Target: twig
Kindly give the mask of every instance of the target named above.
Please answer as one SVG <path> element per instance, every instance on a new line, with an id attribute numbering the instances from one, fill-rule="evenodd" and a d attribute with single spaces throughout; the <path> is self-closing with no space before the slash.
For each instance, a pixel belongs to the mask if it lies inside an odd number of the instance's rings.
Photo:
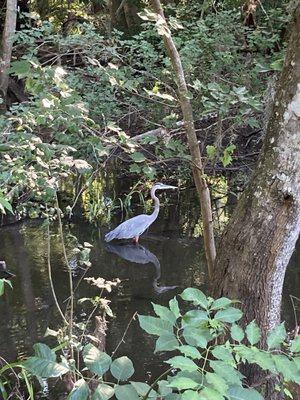
<path id="1" fill-rule="evenodd" d="M 124 339 L 130 326 L 132 322 L 135 318 L 137 314 L 137 311 L 136 311 L 131 318 L 127 326 L 126 327 L 121 339 L 112 353 L 112 355 L 113 357 L 121 345 L 124 341 Z"/>

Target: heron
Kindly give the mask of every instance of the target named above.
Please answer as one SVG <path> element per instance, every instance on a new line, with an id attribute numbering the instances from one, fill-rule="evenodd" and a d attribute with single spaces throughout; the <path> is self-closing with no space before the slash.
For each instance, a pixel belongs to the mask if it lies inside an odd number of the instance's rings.
<path id="1" fill-rule="evenodd" d="M 109 242 L 114 239 L 133 239 L 134 243 L 138 245 L 139 238 L 141 234 L 145 232 L 148 228 L 156 219 L 159 213 L 160 205 L 159 199 L 155 194 L 157 190 L 177 189 L 177 187 L 160 183 L 156 183 L 151 189 L 151 197 L 154 201 L 155 207 L 153 213 L 149 215 L 145 214 L 139 215 L 129 219 L 117 226 L 116 228 L 105 235 L 105 241 Z"/>

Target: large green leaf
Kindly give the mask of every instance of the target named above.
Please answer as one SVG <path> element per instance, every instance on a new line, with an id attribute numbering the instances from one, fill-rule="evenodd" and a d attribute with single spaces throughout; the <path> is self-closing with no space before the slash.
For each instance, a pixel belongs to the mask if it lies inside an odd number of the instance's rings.
<path id="1" fill-rule="evenodd" d="M 286 331 L 284 324 L 284 321 L 283 323 L 277 326 L 273 329 L 271 331 L 268 335 L 267 340 L 267 344 L 269 349 L 277 348 L 281 346 L 285 339 L 287 334 Z"/>
<path id="2" fill-rule="evenodd" d="M 179 343 L 174 334 L 164 334 L 160 336 L 156 342 L 155 352 L 164 351 L 170 351 L 174 350 L 178 347 Z"/>
<path id="3" fill-rule="evenodd" d="M 252 322 L 248 324 L 245 331 L 249 342 L 252 345 L 254 345 L 259 342 L 261 335 L 260 329 L 254 320 Z"/>
<path id="4" fill-rule="evenodd" d="M 160 336 L 164 334 L 169 334 L 173 333 L 173 325 L 168 321 L 163 320 L 160 318 L 155 318 L 157 317 L 139 315 L 139 321 L 141 328 L 145 330 L 148 333 L 154 335 Z"/>
<path id="5" fill-rule="evenodd" d="M 90 371 L 100 376 L 101 376 L 106 373 L 109 369 L 111 364 L 111 357 L 107 354 L 99 350 L 94 346 L 91 344 L 89 344 L 84 347 L 83 354 L 83 358 L 86 365 Z"/>
<path id="6" fill-rule="evenodd" d="M 88 399 L 89 393 L 89 387 L 87 383 L 86 383 L 84 379 L 79 379 L 74 385 L 74 386 L 67 399 L 70 400 L 84 400 Z"/>
<path id="7" fill-rule="evenodd" d="M 284 355 L 274 354 L 276 355 L 272 355 L 272 360 L 274 361 L 277 371 L 281 374 L 282 374 L 285 380 L 294 382 L 300 384 L 300 369 L 297 370 L 295 367 L 295 363 L 286 356 Z"/>
<path id="8" fill-rule="evenodd" d="M 137 392 L 134 387 L 130 384 L 126 385 L 121 385 L 123 386 L 117 385 L 115 388 L 115 395 L 118 400 L 139 400 L 139 397 Z"/>
<path id="9" fill-rule="evenodd" d="M 178 350 L 186 356 L 195 359 L 200 359 L 201 357 L 201 355 L 197 348 L 193 346 L 187 345 L 182 345 L 178 347 Z"/>
<path id="10" fill-rule="evenodd" d="M 200 305 L 201 307 L 205 309 L 207 308 L 209 303 L 208 302 L 207 298 L 203 292 L 196 288 L 186 288 L 181 294 L 181 296 L 184 300 L 191 301 L 196 305 Z"/>
<path id="11" fill-rule="evenodd" d="M 184 314 L 182 318 L 184 322 L 184 325 L 188 325 L 196 327 L 202 324 L 203 322 L 208 321 L 209 318 L 207 313 L 206 311 L 196 310 L 191 310 Z"/>
<path id="12" fill-rule="evenodd" d="M 204 398 L 196 391 L 191 390 L 187 390 L 181 395 L 180 399 L 183 400 L 204 400 Z"/>
<path id="13" fill-rule="evenodd" d="M 224 400 L 224 398 L 220 393 L 213 389 L 208 387 L 205 387 L 200 393 L 201 399 L 210 400 Z"/>
<path id="14" fill-rule="evenodd" d="M 234 359 L 230 350 L 224 345 L 216 345 L 212 351 L 213 356 L 218 359 L 224 361 L 226 361 L 232 364 L 233 362 L 234 364 Z"/>
<path id="15" fill-rule="evenodd" d="M 230 332 L 231 334 L 232 339 L 236 341 L 241 342 L 244 338 L 244 332 L 242 328 L 236 324 L 232 324 Z"/>
<path id="16" fill-rule="evenodd" d="M 92 397 L 92 400 L 109 400 L 114 394 L 114 388 L 106 384 L 102 383 L 98 385 Z"/>
<path id="17" fill-rule="evenodd" d="M 213 302 L 210 308 L 210 310 L 217 310 L 227 308 L 232 302 L 231 300 L 225 297 L 221 297 Z"/>
<path id="18" fill-rule="evenodd" d="M 259 392 L 254 389 L 248 389 L 238 386 L 234 386 L 229 389 L 228 393 L 229 395 L 228 399 L 231 400 L 264 400 L 262 396 Z"/>
<path id="19" fill-rule="evenodd" d="M 181 370 L 192 371 L 196 371 L 198 368 L 197 364 L 195 364 L 195 362 L 188 358 L 183 356 L 176 356 L 166 361 L 166 363 L 170 364 L 173 368 L 177 368 Z"/>
<path id="20" fill-rule="evenodd" d="M 207 372 L 205 376 L 207 382 L 214 387 L 217 391 L 221 393 L 225 393 L 227 391 L 228 387 L 228 386 L 224 378 L 215 373 L 209 372 Z"/>
<path id="21" fill-rule="evenodd" d="M 152 389 L 150 390 L 150 387 L 148 384 L 141 382 L 136 382 L 130 381 L 131 384 L 139 395 L 144 397 L 149 391 L 148 397 L 150 400 L 150 398 L 154 398 L 157 399 L 158 395 L 156 391 Z"/>
<path id="22" fill-rule="evenodd" d="M 177 377 L 175 377 L 169 384 L 168 386 L 173 388 L 177 388 L 179 390 L 190 389 L 194 389 L 197 387 L 199 387 L 199 383 L 198 383 L 193 380 L 189 378 Z"/>
<path id="23" fill-rule="evenodd" d="M 113 361 L 110 367 L 110 370 L 113 376 L 118 380 L 125 381 L 131 377 L 134 373 L 134 369 L 132 361 L 126 356 L 123 356 Z"/>
<path id="24" fill-rule="evenodd" d="M 183 336 L 187 344 L 194 346 L 196 346 L 202 348 L 206 348 L 208 340 L 210 340 L 211 339 L 206 336 L 209 335 L 209 330 L 207 329 L 196 328 L 188 326 L 184 328 L 183 332 Z"/>
<path id="25" fill-rule="evenodd" d="M 164 320 L 170 322 L 173 326 L 175 323 L 177 318 L 172 311 L 168 308 L 167 307 L 152 303 L 153 308 L 157 316 Z"/>
<path id="26" fill-rule="evenodd" d="M 56 362 L 56 355 L 54 351 L 50 349 L 47 345 L 40 343 L 36 343 L 33 347 L 35 351 L 35 356 L 28 358 L 24 363 L 24 367 L 32 373 L 32 374 L 42 378 L 52 378 L 61 376 L 69 372 L 69 368 L 65 365 Z"/>
<path id="27" fill-rule="evenodd" d="M 227 383 L 231 385 L 242 385 L 241 381 L 244 377 L 242 374 L 230 365 L 229 364 L 222 361 L 218 361 L 212 360 L 214 361 L 210 361 L 210 366 L 214 371 L 216 374 L 223 378 L 226 382 Z"/>
<path id="28" fill-rule="evenodd" d="M 233 307 L 229 307 L 229 308 L 222 310 L 218 311 L 215 316 L 214 318 L 220 321 L 228 323 L 232 323 L 237 321 L 241 318 L 243 314 L 241 310 L 238 309 Z"/>

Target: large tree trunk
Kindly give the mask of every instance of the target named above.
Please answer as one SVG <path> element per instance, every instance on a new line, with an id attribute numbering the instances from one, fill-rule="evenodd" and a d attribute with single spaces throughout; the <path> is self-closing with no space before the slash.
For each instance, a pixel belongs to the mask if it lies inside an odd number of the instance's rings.
<path id="1" fill-rule="evenodd" d="M 223 234 L 218 247 L 213 284 L 213 291 L 215 296 L 226 296 L 240 300 L 244 311 L 246 324 L 255 318 L 265 334 L 280 322 L 280 312 L 283 282 L 287 265 L 292 254 L 300 231 L 300 50 L 300 6 L 297 6 L 294 23 L 289 43 L 284 67 L 279 81 L 260 160 L 248 187 L 241 197 L 226 230 Z"/>
<path id="2" fill-rule="evenodd" d="M 8 70 L 10 66 L 12 50 L 13 42 L 13 36 L 15 32 L 16 27 L 17 11 L 17 0 L 7 0 L 6 7 L 6 13 L 5 22 L 2 39 L 0 59 L 0 100 L 2 97 L 2 104 L 0 104 L 0 108 L 5 108 L 6 106 L 7 97 L 8 81 L 9 81 Z"/>

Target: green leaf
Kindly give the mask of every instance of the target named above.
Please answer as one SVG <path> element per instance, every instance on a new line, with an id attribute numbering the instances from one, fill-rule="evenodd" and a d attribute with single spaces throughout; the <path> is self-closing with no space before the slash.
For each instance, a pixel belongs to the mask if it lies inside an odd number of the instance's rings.
<path id="1" fill-rule="evenodd" d="M 178 347 L 177 347 L 179 351 L 185 355 L 186 356 L 195 359 L 200 359 L 201 357 L 201 355 L 197 348 L 193 346 L 187 345 L 182 345 Z"/>
<path id="2" fill-rule="evenodd" d="M 177 318 L 176 317 L 173 312 L 169 309 L 167 307 L 152 303 L 151 303 L 155 312 L 157 316 L 166 321 L 169 321 L 173 326 L 175 323 Z"/>
<path id="3" fill-rule="evenodd" d="M 202 396 L 196 391 L 190 390 L 186 390 L 186 391 L 182 393 L 180 399 L 183 400 L 204 400 Z"/>
<path id="4" fill-rule="evenodd" d="M 292 340 L 290 349 L 291 349 L 292 352 L 300 352 L 300 335 L 299 335 L 295 337 L 296 338 Z"/>
<path id="5" fill-rule="evenodd" d="M 84 347 L 83 354 L 83 358 L 86 365 L 89 370 L 99 376 L 101 376 L 106 373 L 109 369 L 111 364 L 111 357 L 107 354 L 99 350 L 94 346 L 91 344 L 89 344 Z"/>
<path id="6" fill-rule="evenodd" d="M 185 323 L 185 324 L 196 327 L 200 325 L 204 322 L 209 320 L 208 314 L 206 311 L 196 310 L 190 310 L 192 311 L 188 311 L 185 315 L 183 315 L 182 319 Z"/>
<path id="7" fill-rule="evenodd" d="M 31 66 L 30 62 L 27 60 L 19 60 L 11 63 L 11 67 L 9 70 L 9 72 L 16 75 L 20 78 L 23 78 L 28 77 L 29 73 L 30 75 Z"/>
<path id="8" fill-rule="evenodd" d="M 230 329 L 232 339 L 236 341 L 241 342 L 244 338 L 244 333 L 243 329 L 239 326 L 235 324 L 234 323 L 231 327 L 231 331 Z"/>
<path id="9" fill-rule="evenodd" d="M 126 385 L 121 385 L 123 386 L 117 385 L 115 388 L 115 395 L 118 400 L 139 400 L 139 397 L 137 392 L 134 387 L 130 384 Z"/>
<path id="10" fill-rule="evenodd" d="M 141 328 L 145 330 L 148 333 L 154 335 L 160 336 L 164 334 L 169 334 L 173 333 L 173 325 L 168 321 L 163 320 L 160 318 L 155 318 L 157 317 L 139 315 L 139 321 Z"/>
<path id="11" fill-rule="evenodd" d="M 206 151 L 209 158 L 211 159 L 215 157 L 217 150 L 215 146 L 211 145 L 207 145 L 206 147 Z"/>
<path id="12" fill-rule="evenodd" d="M 132 361 L 126 356 L 125 356 L 118 358 L 112 362 L 111 367 L 110 365 L 110 370 L 113 376 L 118 380 L 125 381 L 131 377 L 134 373 L 134 369 Z"/>
<path id="13" fill-rule="evenodd" d="M 109 400 L 114 394 L 114 388 L 106 384 L 102 383 L 100 383 L 97 387 L 92 397 L 92 400 Z"/>
<path id="14" fill-rule="evenodd" d="M 214 387 L 217 391 L 221 393 L 224 393 L 228 390 L 228 386 L 226 382 L 222 377 L 215 373 L 207 372 L 205 376 L 206 379 L 208 383 Z"/>
<path id="15" fill-rule="evenodd" d="M 9 211 L 12 214 L 14 214 L 13 211 L 11 204 L 4 198 L 2 197 L 0 197 L 0 205 L 2 205 L 4 209 Z M 5 210 L 4 213 L 5 215 Z"/>
<path id="16" fill-rule="evenodd" d="M 285 380 L 294 382 L 298 384 L 300 384 L 300 370 L 295 368 L 295 365 L 294 360 L 289 360 L 289 358 L 284 355 L 279 355 L 275 354 L 277 355 L 272 355 L 272 360 L 274 361 L 276 368 L 279 373 L 283 375 L 283 377 Z"/>
<path id="17" fill-rule="evenodd" d="M 69 368 L 67 366 L 60 364 L 56 362 L 56 355 L 54 351 L 50 349 L 46 344 L 38 343 L 33 346 L 35 352 L 35 356 L 29 358 L 23 363 L 24 367 L 34 375 L 43 378 L 52 378 L 61 376 L 69 372 Z"/>
<path id="18" fill-rule="evenodd" d="M 189 389 L 193 389 L 197 387 L 199 387 L 199 383 L 196 382 L 189 378 L 187 378 L 175 377 L 169 384 L 168 386 L 171 387 L 176 388 L 179 390 Z"/>
<path id="19" fill-rule="evenodd" d="M 267 340 L 267 344 L 269 349 L 278 348 L 281 346 L 285 339 L 287 335 L 285 327 L 283 321 L 283 323 L 279 325 L 273 329 L 271 331 L 268 335 Z"/>
<path id="20" fill-rule="evenodd" d="M 160 336 L 156 342 L 155 352 L 164 351 L 170 351 L 174 350 L 178 347 L 179 343 L 174 334 L 164 334 Z"/>
<path id="21" fill-rule="evenodd" d="M 215 310 L 227 308 L 233 302 L 229 299 L 224 297 L 221 297 L 213 302 L 210 308 L 210 310 Z"/>
<path id="22" fill-rule="evenodd" d="M 208 329 L 203 328 L 196 328 L 188 326 L 184 328 L 183 332 L 183 336 L 187 344 L 191 345 L 192 346 L 196 346 L 202 348 L 206 348 L 208 340 L 210 340 L 211 339 L 210 334 Z"/>
<path id="23" fill-rule="evenodd" d="M 254 320 L 252 322 L 247 325 L 245 332 L 248 340 L 251 345 L 254 345 L 259 342 L 261 335 L 260 329 Z"/>
<path id="24" fill-rule="evenodd" d="M 181 294 L 182 299 L 188 301 L 192 301 L 194 305 L 198 305 L 205 309 L 207 309 L 208 303 L 208 301 L 204 293 L 198 289 L 196 288 L 186 288 Z"/>
<path id="25" fill-rule="evenodd" d="M 180 311 L 177 299 L 176 298 L 175 296 L 174 298 L 169 301 L 169 307 L 171 311 L 172 311 L 176 318 L 176 319 L 180 317 L 181 314 Z"/>
<path id="26" fill-rule="evenodd" d="M 191 371 L 195 371 L 198 370 L 198 367 L 196 363 L 190 359 L 186 357 L 180 356 L 176 356 L 166 361 L 165 362 L 169 364 L 174 368 L 177 368 L 181 370 Z"/>
<path id="27" fill-rule="evenodd" d="M 214 361 L 210 361 L 210 366 L 218 376 L 223 377 L 226 382 L 227 383 L 231 385 L 240 385 L 241 387 L 241 379 L 243 379 L 243 375 L 229 364 L 223 361 L 216 361 L 212 360 Z"/>
<path id="28" fill-rule="evenodd" d="M 141 396 L 145 396 L 148 392 L 150 388 L 151 387 L 147 384 L 143 382 L 136 382 L 130 381 L 131 384 L 139 395 Z M 155 398 L 155 400 L 158 396 L 157 392 L 152 389 L 148 395 L 148 398 Z"/>
<path id="29" fill-rule="evenodd" d="M 131 154 L 130 155 L 130 156 L 134 162 L 139 163 L 143 162 L 147 159 L 146 158 L 143 154 L 144 153 L 139 152 L 135 152 Z"/>
<path id="30" fill-rule="evenodd" d="M 234 363 L 234 359 L 230 350 L 223 345 L 217 345 L 212 351 L 212 353 L 214 357 L 223 361 L 229 361 L 230 363 Z"/>
<path id="31" fill-rule="evenodd" d="M 12 284 L 11 281 L 8 280 L 4 278 L 3 278 L 1 279 L 0 280 L 0 295 L 1 297 L 4 293 L 4 289 L 5 285 L 6 284 L 12 288 Z"/>
<path id="32" fill-rule="evenodd" d="M 247 389 L 239 386 L 235 386 L 231 388 L 230 388 L 228 392 L 229 396 L 229 400 L 264 400 L 264 399 L 260 393 L 254 389 Z"/>
<path id="33" fill-rule="evenodd" d="M 205 387 L 204 389 L 200 391 L 200 396 L 201 399 L 210 400 L 224 400 L 224 398 L 220 393 L 213 389 L 208 387 Z"/>
<path id="34" fill-rule="evenodd" d="M 214 318 L 218 320 L 223 322 L 232 323 L 237 321 L 241 318 L 243 314 L 241 310 L 238 309 L 233 307 L 230 307 L 224 310 L 221 310 L 217 312 Z"/>
<path id="35" fill-rule="evenodd" d="M 67 399 L 70 400 L 84 400 L 88 399 L 89 393 L 89 387 L 87 383 L 86 383 L 84 379 L 79 379 L 81 380 L 76 381 L 72 390 L 69 395 Z"/>

